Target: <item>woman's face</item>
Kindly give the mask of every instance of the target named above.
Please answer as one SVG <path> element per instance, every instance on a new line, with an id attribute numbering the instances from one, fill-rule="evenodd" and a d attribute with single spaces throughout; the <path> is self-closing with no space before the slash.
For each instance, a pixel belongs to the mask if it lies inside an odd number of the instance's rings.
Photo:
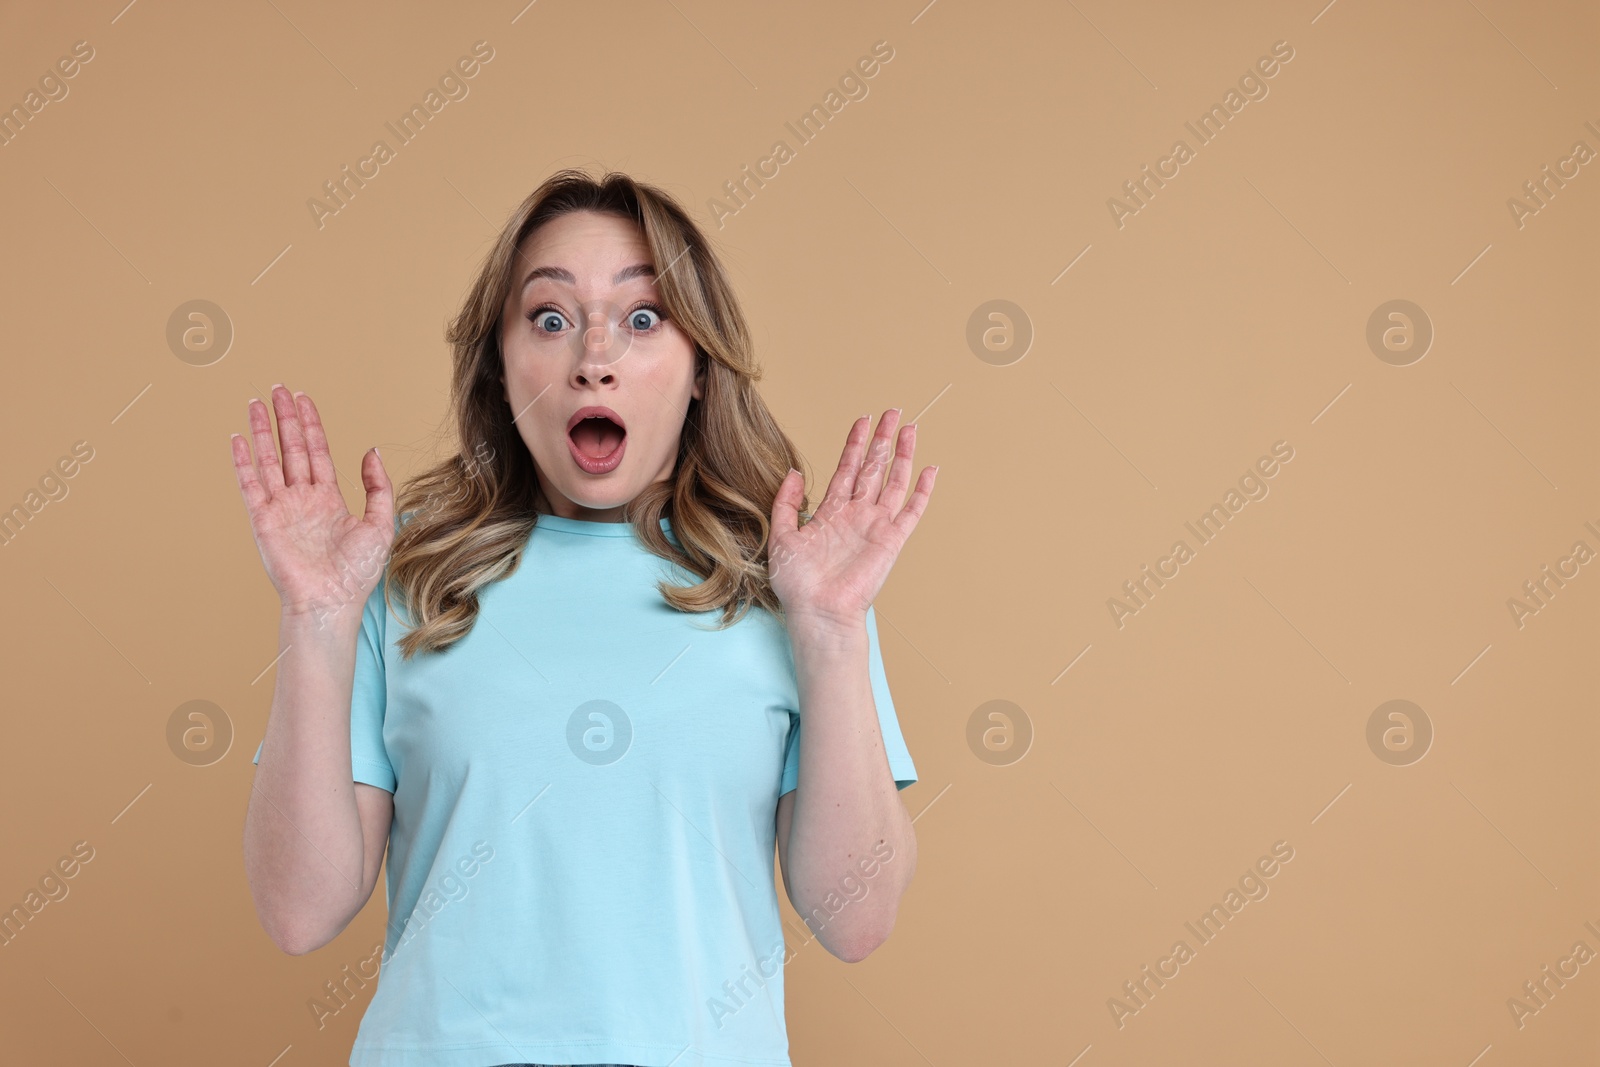
<path id="1" fill-rule="evenodd" d="M 631 219 L 583 210 L 557 217 L 526 236 L 515 261 L 512 289 L 502 313 L 500 335 L 506 401 L 535 465 L 540 486 L 554 513 L 568 518 L 605 522 L 622 521 L 622 508 L 647 485 L 671 478 L 689 402 L 702 396 L 703 374 L 696 375 L 694 342 L 665 317 L 643 233 Z"/>

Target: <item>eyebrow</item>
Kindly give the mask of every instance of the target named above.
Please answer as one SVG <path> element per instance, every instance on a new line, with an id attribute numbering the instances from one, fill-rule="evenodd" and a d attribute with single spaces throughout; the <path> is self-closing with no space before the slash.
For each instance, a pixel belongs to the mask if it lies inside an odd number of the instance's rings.
<path id="1" fill-rule="evenodd" d="M 533 269 L 525 278 L 519 291 L 525 291 L 529 284 L 539 278 L 548 278 L 572 285 L 576 284 L 575 276 L 564 268 L 556 266 L 541 266 Z M 614 276 L 612 285 L 619 285 L 636 277 L 645 276 L 655 277 L 656 272 L 652 264 L 638 263 L 623 269 Z"/>

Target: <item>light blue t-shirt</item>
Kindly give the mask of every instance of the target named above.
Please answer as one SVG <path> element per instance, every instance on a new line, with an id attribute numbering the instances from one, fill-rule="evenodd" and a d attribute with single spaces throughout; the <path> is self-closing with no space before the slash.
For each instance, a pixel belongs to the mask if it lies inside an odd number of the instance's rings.
<path id="1" fill-rule="evenodd" d="M 386 880 L 389 919 L 378 986 L 361 1021 L 349 1063 L 354 1067 L 478 1067 L 512 1063 L 790 1067 L 783 995 L 785 948 L 774 870 L 776 800 L 798 784 L 800 713 L 791 645 L 779 619 L 757 606 L 729 629 L 711 630 L 720 613 L 684 614 L 669 607 L 654 587 L 658 577 L 686 586 L 699 578 L 646 550 L 629 523 L 588 522 L 541 514 L 516 571 L 480 591 L 480 612 L 470 632 L 450 649 L 403 661 L 396 643 L 405 626 L 386 610 L 382 580 L 365 603 L 357 648 L 351 712 L 352 777 L 395 794 Z M 868 609 L 869 673 L 888 765 L 899 789 L 918 779 L 888 690 L 873 611 Z"/>

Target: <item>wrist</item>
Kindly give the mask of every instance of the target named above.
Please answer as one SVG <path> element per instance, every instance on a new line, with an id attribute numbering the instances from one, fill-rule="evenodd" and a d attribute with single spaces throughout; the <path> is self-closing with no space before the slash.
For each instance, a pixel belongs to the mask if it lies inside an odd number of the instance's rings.
<path id="1" fill-rule="evenodd" d="M 364 602 L 349 603 L 335 602 L 308 602 L 299 604 L 280 606 L 279 632 L 289 638 L 305 641 L 321 638 L 336 639 L 355 634 L 360 628 L 361 608 Z"/>
<path id="2" fill-rule="evenodd" d="M 800 609 L 785 612 L 786 625 L 792 641 L 805 641 L 829 647 L 851 645 L 858 641 L 865 643 L 867 637 L 866 612 L 848 612 L 814 609 Z"/>

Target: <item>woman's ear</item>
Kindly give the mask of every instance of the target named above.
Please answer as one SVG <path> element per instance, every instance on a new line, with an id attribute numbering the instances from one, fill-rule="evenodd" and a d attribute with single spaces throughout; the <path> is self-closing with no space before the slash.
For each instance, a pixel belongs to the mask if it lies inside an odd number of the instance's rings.
<path id="1" fill-rule="evenodd" d="M 691 392 L 694 399 L 703 400 L 704 387 L 708 358 L 705 354 L 697 349 L 696 358 L 697 366 Z"/>

